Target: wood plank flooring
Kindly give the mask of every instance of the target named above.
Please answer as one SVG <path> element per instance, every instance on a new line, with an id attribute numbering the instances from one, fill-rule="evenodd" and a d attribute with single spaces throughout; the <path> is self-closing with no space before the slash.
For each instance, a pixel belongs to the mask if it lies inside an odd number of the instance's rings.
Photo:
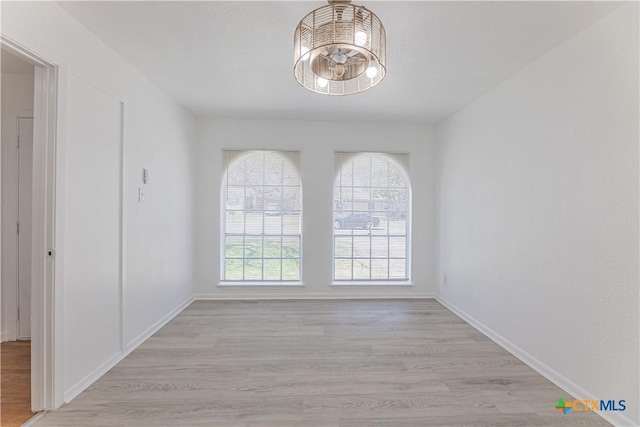
<path id="1" fill-rule="evenodd" d="M 0 425 L 4 427 L 15 427 L 20 426 L 34 415 L 31 411 L 31 374 L 30 341 L 18 341 L 16 342 L 7 342 L 0 344 Z"/>
<path id="2" fill-rule="evenodd" d="M 37 422 L 36 426 L 132 426 L 295 427 L 543 426 L 599 426 L 610 425 L 593 413 L 563 414 L 553 408 L 559 397 L 572 398 L 433 300 L 362 300 L 358 301 L 319 301 L 195 302 L 72 402 L 54 413 L 48 413 Z"/>

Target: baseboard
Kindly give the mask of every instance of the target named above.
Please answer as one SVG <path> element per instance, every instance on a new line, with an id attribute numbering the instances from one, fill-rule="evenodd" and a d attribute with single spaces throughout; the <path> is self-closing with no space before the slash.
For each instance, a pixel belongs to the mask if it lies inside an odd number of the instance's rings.
<path id="1" fill-rule="evenodd" d="M 42 411 L 35 413 L 33 417 L 32 417 L 27 421 L 20 426 L 23 427 L 30 427 L 32 426 L 45 415 L 48 411 L 44 410 L 46 411 Z"/>
<path id="2" fill-rule="evenodd" d="M 601 398 L 594 395 L 533 356 L 509 340 L 466 313 L 448 301 L 440 295 L 436 295 L 435 299 L 453 313 L 482 333 L 550 381 L 564 390 L 574 398 L 596 400 Z M 600 411 L 594 412 L 607 421 L 615 426 L 638 426 L 632 420 L 620 413 Z"/>
<path id="3" fill-rule="evenodd" d="M 139 346 L 178 314 L 193 302 L 193 298 L 189 297 L 160 319 L 132 340 L 121 350 L 115 353 L 109 357 L 103 362 L 93 371 L 78 382 L 64 393 L 64 402 L 68 403 L 121 361 Z"/>
<path id="4" fill-rule="evenodd" d="M 291 293 L 287 292 L 277 293 L 254 293 L 220 292 L 218 293 L 200 293 L 194 294 L 194 300 L 213 300 L 211 301 L 226 300 L 256 301 L 261 300 L 349 300 L 360 299 L 364 300 L 369 299 L 391 299 L 395 300 L 402 299 L 433 299 L 437 296 L 433 293 L 405 293 L 393 295 L 381 293 L 369 292 L 344 292 L 322 293 Z"/>
<path id="5" fill-rule="evenodd" d="M 4 342 L 15 341 L 17 340 L 17 337 L 12 333 L 8 331 L 3 331 L 1 332 L 0 333 L 0 342 Z"/>
<path id="6" fill-rule="evenodd" d="M 171 320 L 194 301 L 194 297 L 189 297 L 177 306 L 170 312 L 137 336 L 126 344 L 124 350 L 124 358 Z"/>
<path id="7" fill-rule="evenodd" d="M 105 360 L 95 369 L 90 373 L 67 390 L 64 394 L 64 400 L 65 404 L 71 401 L 103 375 L 123 359 L 123 355 L 122 351 L 117 351 Z"/>

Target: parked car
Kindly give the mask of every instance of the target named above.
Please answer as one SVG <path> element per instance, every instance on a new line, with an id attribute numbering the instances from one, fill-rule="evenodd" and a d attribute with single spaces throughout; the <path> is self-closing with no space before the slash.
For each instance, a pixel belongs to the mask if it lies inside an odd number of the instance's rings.
<path id="1" fill-rule="evenodd" d="M 373 217 L 366 213 L 351 213 L 347 215 L 340 217 L 334 219 L 334 227 L 337 229 L 357 229 L 355 228 L 370 229 L 379 226 L 380 222 L 379 218 Z"/>

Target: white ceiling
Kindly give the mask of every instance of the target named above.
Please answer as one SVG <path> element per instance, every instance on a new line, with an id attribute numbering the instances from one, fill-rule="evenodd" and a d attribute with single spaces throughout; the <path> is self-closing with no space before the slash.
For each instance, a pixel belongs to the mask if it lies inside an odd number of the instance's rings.
<path id="1" fill-rule="evenodd" d="M 365 93 L 343 97 L 331 97 L 310 92 L 300 86 L 292 76 L 293 34 L 298 21 L 308 12 L 327 3 L 321 1 L 283 2 L 260 1 L 166 2 L 104 2 L 84 1 L 59 3 L 71 14 L 184 106 L 199 117 L 268 118 L 417 122 L 436 123 L 475 99 L 520 69 L 617 7 L 620 3 L 604 2 L 486 2 L 369 1 L 353 1 L 365 5 L 380 17 L 387 30 L 387 77 L 376 87 Z"/>
<path id="2" fill-rule="evenodd" d="M 34 74 L 34 66 L 21 59 L 7 51 L 1 50 L 0 58 L 1 70 L 2 74 Z"/>

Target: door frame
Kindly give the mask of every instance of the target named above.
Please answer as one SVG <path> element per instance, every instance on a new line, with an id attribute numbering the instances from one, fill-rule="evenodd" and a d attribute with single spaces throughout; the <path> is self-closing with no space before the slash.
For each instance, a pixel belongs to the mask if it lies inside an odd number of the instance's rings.
<path id="1" fill-rule="evenodd" d="M 16 297 L 17 309 L 18 307 L 16 322 L 16 340 L 22 340 L 31 339 L 31 336 L 22 336 L 20 323 L 22 318 L 24 318 L 24 314 L 19 312 L 22 305 L 20 302 L 21 296 L 21 291 L 20 244 L 20 237 L 19 235 L 16 242 L 17 244 L 17 248 L 16 246 L 18 263 L 16 267 L 16 276 L 17 280 L 16 287 Z M 16 216 L 16 221 L 20 224 L 20 209 L 19 209 L 21 197 L 20 189 L 21 183 L 21 168 L 20 164 L 21 154 L 21 140 L 17 139 L 20 141 L 17 148 L 18 152 L 17 156 L 16 181 L 18 188 L 17 192 L 18 202 Z M 31 120 L 33 125 L 33 114 L 29 115 L 18 115 L 16 118 L 16 133 L 18 138 L 20 138 L 20 124 L 21 120 Z M 32 183 L 33 181 L 33 155 L 32 158 L 31 173 Z M 29 256 L 30 259 L 33 254 L 33 250 L 32 252 Z M 29 311 L 29 316 L 31 316 L 30 309 Z M 31 309 L 31 301 L 29 305 Z"/>
<path id="2" fill-rule="evenodd" d="M 62 111 L 59 94 L 64 92 L 64 80 L 58 78 L 66 73 L 66 68 L 44 58 L 33 50 L 1 33 L 0 38 L 1 48 L 34 65 L 34 106 L 32 198 L 32 235 L 31 268 L 32 279 L 31 300 L 31 409 L 35 412 L 60 407 L 63 402 L 63 319 L 62 315 L 63 289 L 63 261 L 60 254 L 56 254 L 56 243 L 63 243 L 64 217 L 61 213 L 64 176 L 61 147 L 62 131 L 58 126 Z"/>

